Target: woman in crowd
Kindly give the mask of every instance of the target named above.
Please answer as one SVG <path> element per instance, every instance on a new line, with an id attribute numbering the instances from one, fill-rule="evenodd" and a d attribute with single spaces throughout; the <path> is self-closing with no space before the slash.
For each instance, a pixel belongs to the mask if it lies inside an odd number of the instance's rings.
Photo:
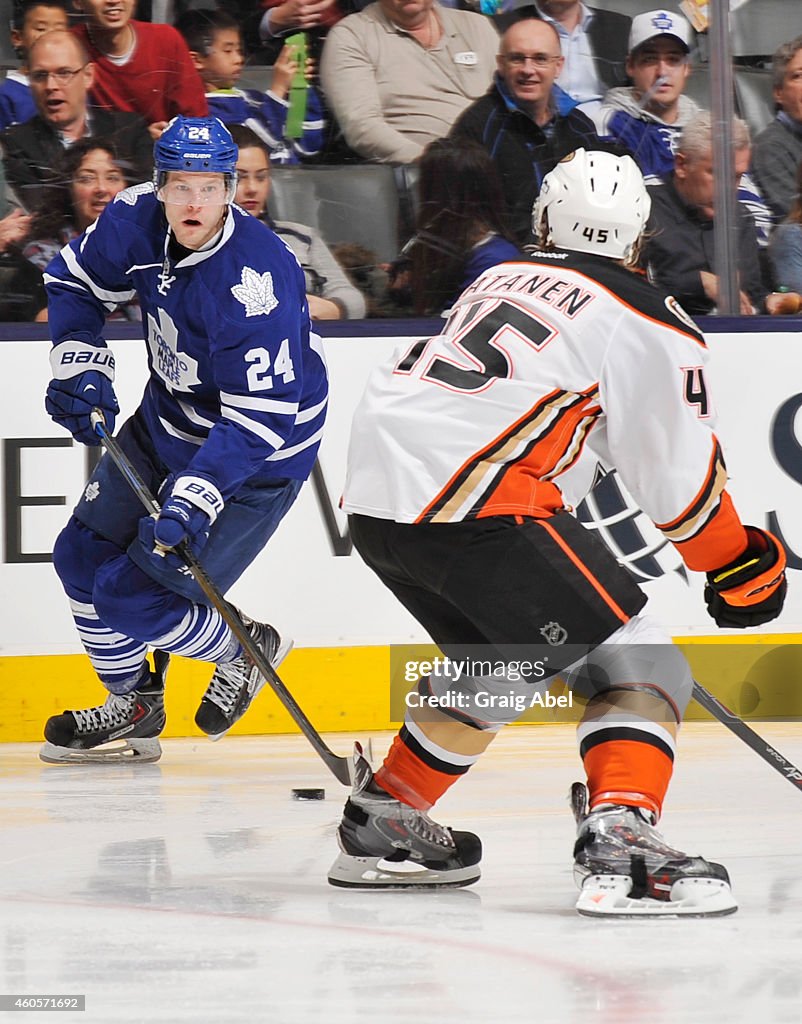
<path id="1" fill-rule="evenodd" d="M 65 151 L 56 168 L 55 184 L 47 189 L 39 206 L 34 210 L 28 234 L 29 240 L 23 248 L 23 256 L 42 274 L 51 260 L 65 244 L 80 234 L 97 219 L 114 197 L 130 183 L 126 176 L 126 166 L 119 160 L 113 142 L 99 138 L 86 137 L 75 142 Z M 109 317 L 116 319 L 140 320 L 140 311 L 136 301 L 118 307 Z M 47 312 L 44 297 L 35 320 L 47 320 Z"/>
<path id="2" fill-rule="evenodd" d="M 439 315 L 486 269 L 497 264 L 520 258 L 521 252 L 513 241 L 504 221 L 504 204 L 495 166 L 487 151 L 479 144 L 464 139 L 456 140 L 445 138 L 431 143 L 423 152 L 419 165 L 417 231 L 404 250 L 410 256 L 410 281 L 413 305 L 418 315 Z"/>
<path id="3" fill-rule="evenodd" d="M 361 319 L 365 314 L 365 300 L 360 291 L 352 285 L 321 237 L 312 227 L 292 222 L 274 222 L 267 211 L 267 203 L 270 187 L 270 164 L 268 148 L 252 130 L 242 125 L 230 124 L 228 128 L 239 149 L 237 164 L 238 181 L 236 203 L 263 222 L 276 233 L 295 254 L 304 272 L 310 315 L 313 320 Z"/>

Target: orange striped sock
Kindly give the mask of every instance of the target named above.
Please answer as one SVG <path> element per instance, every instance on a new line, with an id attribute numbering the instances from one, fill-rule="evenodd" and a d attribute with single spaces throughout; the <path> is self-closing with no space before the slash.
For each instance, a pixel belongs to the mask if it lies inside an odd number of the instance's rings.
<path id="1" fill-rule="evenodd" d="M 428 811 L 450 786 L 465 772 L 465 768 L 455 768 L 454 774 L 441 771 L 427 764 L 404 742 L 401 735 L 396 735 L 381 768 L 375 773 L 375 781 L 393 797 L 422 811 Z"/>
<path id="2" fill-rule="evenodd" d="M 643 739 L 612 739 L 595 743 L 588 749 L 582 751 L 584 766 L 587 774 L 591 808 L 602 803 L 609 803 L 643 807 L 653 812 L 659 820 L 664 799 L 673 771 L 673 759 L 665 746 L 653 743 L 649 733 L 643 732 Z"/>

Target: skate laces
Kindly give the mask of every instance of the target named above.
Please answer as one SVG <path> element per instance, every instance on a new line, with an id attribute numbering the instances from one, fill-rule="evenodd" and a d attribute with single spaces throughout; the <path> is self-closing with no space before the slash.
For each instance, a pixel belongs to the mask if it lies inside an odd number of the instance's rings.
<path id="1" fill-rule="evenodd" d="M 235 707 L 243 687 L 249 692 L 253 691 L 261 674 L 252 659 L 244 649 L 241 654 L 232 661 L 217 665 L 204 697 L 217 705 L 225 714 L 230 714 Z M 271 662 L 279 643 L 277 633 L 270 627 L 250 620 L 245 622 L 252 639 L 263 651 L 267 660 Z"/>
<path id="2" fill-rule="evenodd" d="M 253 664 L 247 656 L 243 654 L 232 662 L 217 666 L 204 696 L 219 707 L 227 714 L 231 713 L 238 699 L 243 686 L 250 687 L 250 677 Z"/>
<path id="3" fill-rule="evenodd" d="M 410 829 L 418 835 L 425 841 L 453 849 L 455 844 L 449 831 L 443 826 L 429 818 L 424 812 L 418 812 L 411 816 Z"/>
<path id="4" fill-rule="evenodd" d="M 78 732 L 90 732 L 126 724 L 129 720 L 131 711 L 136 701 L 136 691 L 123 695 L 109 694 L 104 704 L 92 708 L 72 711 Z"/>
<path id="5" fill-rule="evenodd" d="M 351 799 L 359 806 L 377 819 L 382 818 L 389 822 L 397 822 L 414 838 L 419 839 L 426 843 L 450 849 L 456 848 L 452 835 L 447 828 L 434 821 L 424 812 L 389 795 L 382 789 L 378 797 L 367 789 L 373 778 L 373 774 L 366 761 L 367 774 L 361 786 L 357 786 L 358 791 L 353 794 Z M 390 824 L 393 829 L 397 827 Z"/>

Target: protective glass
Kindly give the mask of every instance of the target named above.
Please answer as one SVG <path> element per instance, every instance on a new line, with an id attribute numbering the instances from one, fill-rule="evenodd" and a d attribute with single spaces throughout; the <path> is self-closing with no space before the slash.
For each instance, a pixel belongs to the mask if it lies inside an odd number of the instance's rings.
<path id="1" fill-rule="evenodd" d="M 160 182 L 157 189 L 157 197 L 162 203 L 180 206 L 188 206 L 225 205 L 232 202 L 236 184 L 233 178 L 229 181 L 227 175 L 226 180 L 205 181 L 196 185 L 185 181 L 172 181 Z"/>

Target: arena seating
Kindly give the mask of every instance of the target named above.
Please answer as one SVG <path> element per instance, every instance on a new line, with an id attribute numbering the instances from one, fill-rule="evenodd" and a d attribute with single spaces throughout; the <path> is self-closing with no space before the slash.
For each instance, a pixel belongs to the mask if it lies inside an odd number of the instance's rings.
<path id="1" fill-rule="evenodd" d="M 770 55 L 783 43 L 802 33 L 802 18 L 798 4 L 786 0 L 749 0 L 732 12 L 730 21 L 733 56 L 751 56 Z"/>
<path id="2" fill-rule="evenodd" d="M 316 228 L 329 245 L 341 242 L 356 242 L 374 251 L 380 262 L 393 260 L 400 248 L 399 197 L 393 166 L 364 164 L 359 165 L 292 167 L 275 167 L 271 172 L 270 212 L 275 220 L 296 221 Z"/>
<path id="3" fill-rule="evenodd" d="M 772 74 L 770 68 L 758 69 L 736 67 L 734 80 L 736 107 L 739 114 L 749 125 L 753 136 L 767 126 L 774 116 L 775 106 L 773 97 Z"/>

